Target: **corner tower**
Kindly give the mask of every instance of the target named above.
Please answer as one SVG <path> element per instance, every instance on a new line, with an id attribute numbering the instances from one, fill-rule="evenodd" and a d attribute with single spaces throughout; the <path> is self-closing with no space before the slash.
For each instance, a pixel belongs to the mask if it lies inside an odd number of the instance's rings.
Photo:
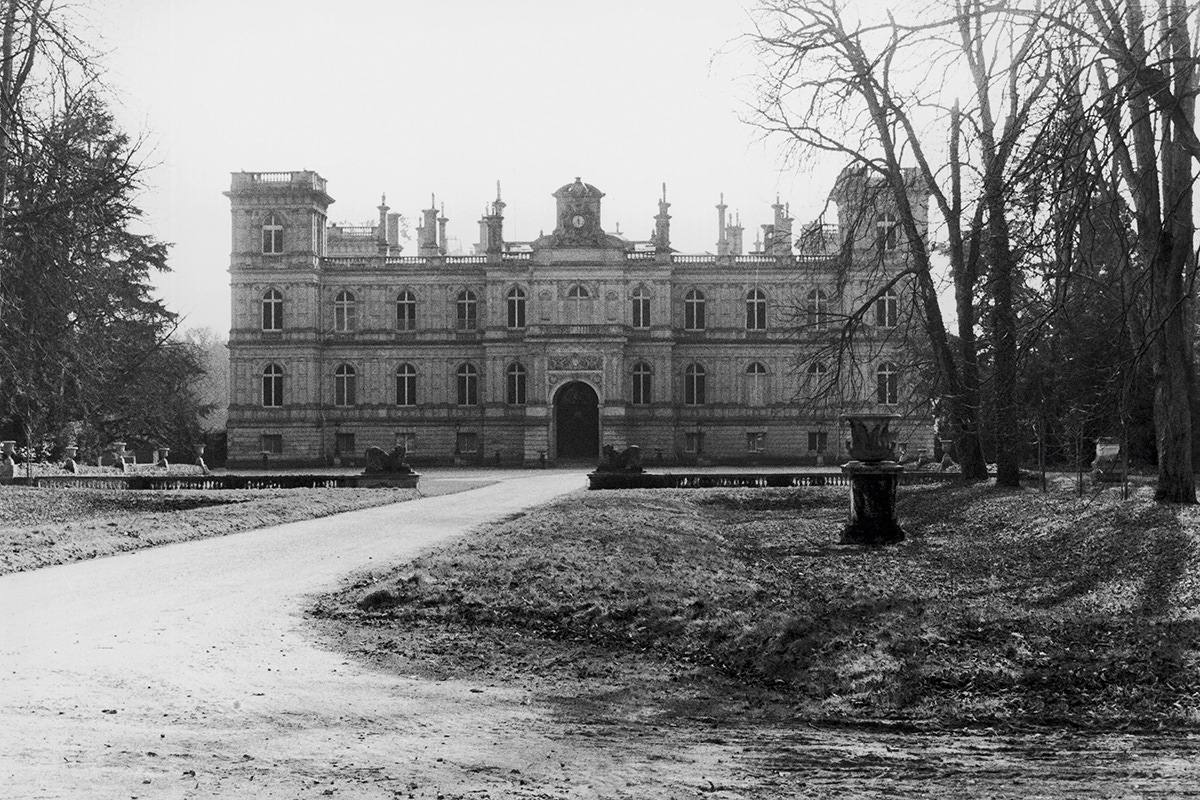
<path id="1" fill-rule="evenodd" d="M 326 192 L 326 181 L 313 171 L 288 172 L 232 172 L 231 190 L 225 193 L 231 200 L 232 224 L 231 269 L 248 268 L 317 268 L 323 251 L 328 206 L 334 201 Z"/>

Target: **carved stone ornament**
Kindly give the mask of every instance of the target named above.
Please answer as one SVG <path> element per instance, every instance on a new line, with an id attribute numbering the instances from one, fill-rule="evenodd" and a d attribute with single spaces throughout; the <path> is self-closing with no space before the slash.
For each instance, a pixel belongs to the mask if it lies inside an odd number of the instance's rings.
<path id="1" fill-rule="evenodd" d="M 576 372 L 583 371 L 596 372 L 602 370 L 603 360 L 601 356 L 574 353 L 558 356 L 551 356 L 548 361 L 548 371 L 565 372 Z"/>

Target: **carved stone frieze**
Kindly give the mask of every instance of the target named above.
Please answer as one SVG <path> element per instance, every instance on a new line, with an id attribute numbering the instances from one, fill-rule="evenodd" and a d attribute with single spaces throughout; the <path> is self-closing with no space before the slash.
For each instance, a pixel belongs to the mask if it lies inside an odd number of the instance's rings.
<path id="1" fill-rule="evenodd" d="M 576 353 L 572 353 L 554 356 L 550 356 L 548 362 L 548 370 L 554 372 L 597 372 L 602 370 L 603 358 L 599 355 Z"/>

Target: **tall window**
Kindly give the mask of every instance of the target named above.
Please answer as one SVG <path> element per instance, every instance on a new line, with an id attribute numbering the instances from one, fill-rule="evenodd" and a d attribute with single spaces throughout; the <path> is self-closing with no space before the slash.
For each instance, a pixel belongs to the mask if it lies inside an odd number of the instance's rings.
<path id="1" fill-rule="evenodd" d="M 334 405 L 343 407 L 356 405 L 356 372 L 352 365 L 343 363 L 336 368 L 334 376 Z"/>
<path id="2" fill-rule="evenodd" d="M 355 296 L 351 292 L 343 290 L 335 296 L 334 305 L 334 328 L 336 332 L 351 332 L 357 329 L 357 312 Z"/>
<path id="3" fill-rule="evenodd" d="M 507 367 L 506 374 L 506 402 L 510 405 L 524 405 L 526 401 L 526 395 L 527 375 L 526 370 L 522 364 L 514 362 Z"/>
<path id="4" fill-rule="evenodd" d="M 284 228 L 279 218 L 273 213 L 267 217 L 262 226 L 262 253 L 268 255 L 278 255 L 283 253 L 283 236 Z"/>
<path id="5" fill-rule="evenodd" d="M 746 370 L 746 401 L 749 406 L 762 406 L 766 404 L 768 372 L 765 366 L 757 361 L 749 365 Z"/>
<path id="6" fill-rule="evenodd" d="M 396 328 L 400 331 L 416 330 L 417 299 L 413 292 L 405 290 L 397 296 L 396 307 Z"/>
<path id="7" fill-rule="evenodd" d="M 888 361 L 878 367 L 876 374 L 876 399 L 879 404 L 893 405 L 898 403 L 898 370 L 896 366 Z"/>
<path id="8" fill-rule="evenodd" d="M 638 362 L 633 366 L 632 375 L 632 402 L 636 405 L 649 405 L 652 401 L 652 371 L 649 365 L 644 362 Z"/>
<path id="9" fill-rule="evenodd" d="M 567 296 L 568 306 L 568 324 L 588 324 L 588 302 L 590 297 L 586 288 L 577 284 L 570 289 Z"/>
<path id="10" fill-rule="evenodd" d="M 278 364 L 269 364 L 264 370 L 262 376 L 262 405 L 266 407 L 281 407 L 283 403 L 283 370 Z"/>
<path id="11" fill-rule="evenodd" d="M 457 404 L 461 406 L 473 406 L 478 404 L 478 372 L 475 366 L 467 362 L 458 367 L 456 374 Z"/>
<path id="12" fill-rule="evenodd" d="M 757 288 L 748 293 L 746 300 L 746 330 L 765 330 L 767 326 L 767 301 L 765 293 Z"/>
<path id="13" fill-rule="evenodd" d="M 396 405 L 401 406 L 413 406 L 417 404 L 417 370 L 412 364 L 405 363 L 398 368 L 396 375 Z"/>
<path id="14" fill-rule="evenodd" d="M 705 326 L 705 296 L 701 291 L 694 289 L 687 292 L 684 303 L 685 318 L 684 325 L 685 330 L 694 331 L 703 330 Z"/>
<path id="15" fill-rule="evenodd" d="M 876 221 L 878 245 L 881 251 L 893 251 L 898 248 L 900 239 L 900 230 L 896 216 L 889 212 L 882 212 Z"/>
<path id="16" fill-rule="evenodd" d="M 806 307 L 809 325 L 815 328 L 821 328 L 826 324 L 829 313 L 829 302 L 826 293 L 820 289 L 813 289 L 808 293 Z"/>
<path id="17" fill-rule="evenodd" d="M 281 331 L 283 327 L 283 296 L 281 292 L 275 289 L 269 289 L 262 297 L 262 331 Z"/>
<path id="18" fill-rule="evenodd" d="M 898 312 L 899 298 L 894 290 L 890 289 L 875 301 L 875 322 L 876 326 L 889 328 L 896 327 L 898 323 Z"/>
<path id="19" fill-rule="evenodd" d="M 651 327 L 650 316 L 650 295 L 648 290 L 644 287 L 639 287 L 632 293 L 632 327 L 644 329 Z"/>
<path id="20" fill-rule="evenodd" d="M 461 330 L 474 330 L 477 326 L 477 302 L 475 294 L 469 290 L 462 290 L 456 298 L 456 329 Z"/>
<path id="21" fill-rule="evenodd" d="M 706 372 L 700 364 L 691 364 L 686 368 L 684 376 L 684 405 L 696 406 L 705 404 L 706 389 L 705 384 Z"/>
<path id="22" fill-rule="evenodd" d="M 514 287 L 506 295 L 507 317 L 507 327 L 511 329 L 521 329 L 526 327 L 526 294 L 520 287 Z"/>

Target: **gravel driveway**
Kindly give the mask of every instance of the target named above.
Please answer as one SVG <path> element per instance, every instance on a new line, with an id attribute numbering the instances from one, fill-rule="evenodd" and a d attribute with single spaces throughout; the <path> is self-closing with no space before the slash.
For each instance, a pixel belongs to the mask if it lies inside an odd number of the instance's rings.
<path id="1" fill-rule="evenodd" d="M 315 645 L 301 616 L 308 594 L 332 588 L 348 573 L 403 560 L 425 546 L 582 486 L 580 474 L 525 472 L 475 491 L 387 506 L 215 539 L 193 542 L 0 578 L 0 674 L 4 674 L 0 718 L 0 796 L 26 798 L 253 797 L 459 797 L 485 786 L 533 791 L 527 771 L 573 791 L 607 795 L 639 773 L 652 754 L 630 747 L 628 753 L 565 745 L 522 691 L 455 682 L 418 681 L 365 669 Z"/>

